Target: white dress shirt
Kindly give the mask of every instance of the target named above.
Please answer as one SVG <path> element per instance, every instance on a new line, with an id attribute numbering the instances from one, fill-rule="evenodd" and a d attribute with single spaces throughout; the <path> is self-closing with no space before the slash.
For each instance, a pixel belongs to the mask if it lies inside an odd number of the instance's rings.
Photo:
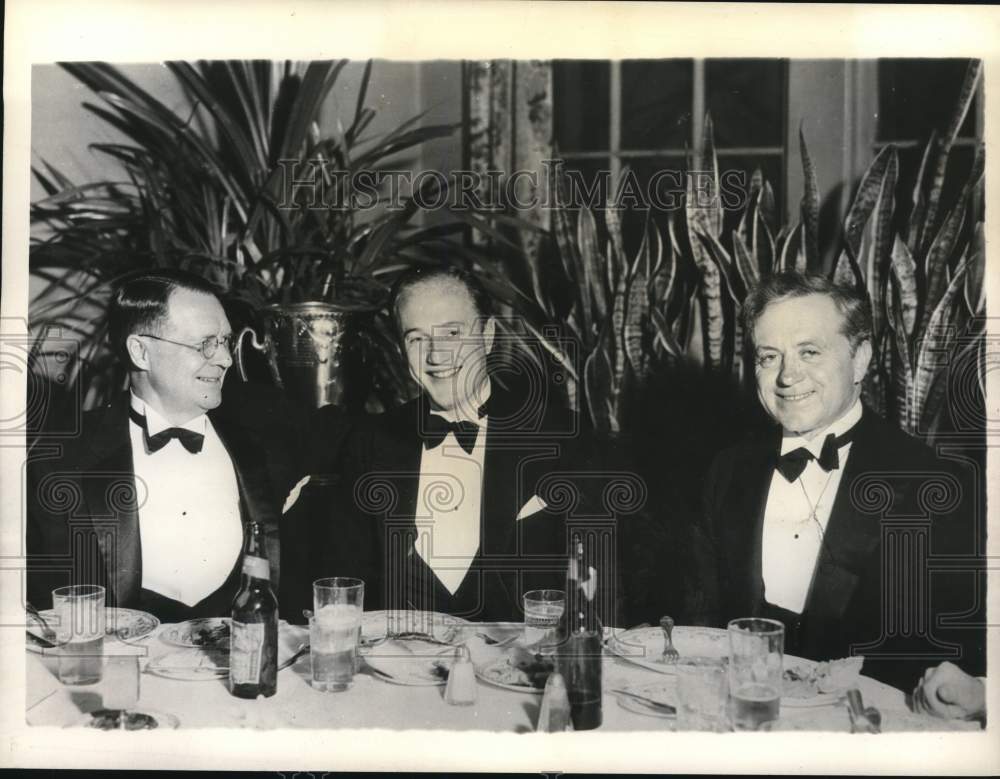
<path id="1" fill-rule="evenodd" d="M 139 507 L 138 511 L 142 566 L 142 587 L 191 606 L 208 596 L 224 583 L 241 553 L 243 538 L 237 479 L 230 457 L 208 418 L 203 414 L 180 427 L 205 435 L 202 450 L 197 453 L 188 452 L 176 438 L 154 453 L 148 452 L 142 427 L 134 421 L 130 421 L 130 435 Z M 173 426 L 137 396 L 131 394 L 132 409 L 145 416 L 149 436 Z"/>
<path id="2" fill-rule="evenodd" d="M 466 453 L 451 432 L 433 449 L 423 447 L 414 519 L 418 532 L 414 544 L 415 550 L 451 594 L 456 594 L 479 549 L 481 538 L 481 504 L 488 417 L 476 418 L 463 417 L 454 411 L 438 413 L 452 423 L 464 419 L 478 425 L 479 431 L 472 453 Z M 486 401 L 491 393 L 488 380 L 481 390 L 477 407 Z"/>
<path id="3" fill-rule="evenodd" d="M 809 460 L 800 478 L 790 483 L 776 470 L 771 481 L 764 515 L 762 553 L 762 568 L 766 600 L 770 603 L 796 613 L 803 611 L 812 581 L 823 538 L 851 447 L 850 442 L 837 449 L 840 467 L 828 472 L 823 470 L 815 459 Z M 804 447 L 818 457 L 828 434 L 841 435 L 857 424 L 862 415 L 862 405 L 859 399 L 845 415 L 809 441 L 797 436 L 784 436 L 780 454 Z"/>

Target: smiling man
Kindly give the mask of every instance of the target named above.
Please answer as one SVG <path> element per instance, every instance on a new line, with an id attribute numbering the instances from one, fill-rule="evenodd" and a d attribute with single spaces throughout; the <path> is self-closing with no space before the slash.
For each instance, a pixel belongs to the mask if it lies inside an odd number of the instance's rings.
<path id="1" fill-rule="evenodd" d="M 984 657 L 984 634 L 967 615 L 976 610 L 976 553 L 972 493 L 951 463 L 937 459 L 929 448 L 883 420 L 861 402 L 862 384 L 872 358 L 872 320 L 868 298 L 821 277 L 788 272 L 767 277 L 744 301 L 744 331 L 751 337 L 759 401 L 779 428 L 766 440 L 751 440 L 720 453 L 705 480 L 704 523 L 699 529 L 701 564 L 694 590 L 699 593 L 707 620 L 723 626 L 730 619 L 751 615 L 776 618 L 786 625 L 786 651 L 821 661 L 863 653 L 866 673 L 909 690 L 924 668 L 935 660 L 958 659 L 971 670 L 978 670 Z M 929 554 L 965 557 L 968 564 L 931 574 L 925 558 L 901 556 L 891 519 L 914 516 L 916 525 L 930 531 L 902 543 L 929 543 Z M 926 489 L 954 491 L 954 505 L 936 508 Z M 950 612 L 952 628 L 941 618 Z"/>
<path id="2" fill-rule="evenodd" d="M 321 576 L 355 576 L 366 581 L 365 608 L 396 608 L 443 612 L 476 620 L 521 620 L 521 594 L 530 589 L 563 586 L 566 556 L 566 506 L 551 511 L 538 490 L 541 478 L 570 471 L 565 456 L 580 443 L 565 436 L 576 427 L 557 403 L 548 403 L 542 376 L 500 365 L 494 357 L 497 327 L 488 298 L 474 278 L 455 268 L 416 269 L 401 277 L 394 291 L 392 309 L 409 372 L 420 391 L 416 398 L 386 412 L 356 420 L 337 462 L 315 462 L 310 480 L 283 521 L 287 534 L 285 570 L 302 571 L 296 593 L 284 596 L 309 609 L 311 601 L 310 581 Z M 315 427 L 319 452 L 323 449 L 324 418 L 335 413 L 322 409 Z"/>
<path id="3" fill-rule="evenodd" d="M 270 493 L 260 450 L 245 439 L 242 430 L 214 413 L 222 401 L 223 381 L 232 363 L 233 333 L 222 305 L 205 279 L 180 271 L 163 269 L 134 275 L 115 288 L 109 307 L 110 344 L 127 367 L 130 388 L 105 407 L 84 413 L 81 434 L 57 457 L 32 456 L 29 478 L 28 510 L 29 597 L 37 607 L 49 602 L 51 588 L 69 583 L 98 583 L 108 587 L 108 604 L 145 610 L 167 621 L 227 614 L 239 582 L 244 523 L 253 517 L 266 528 L 276 528 L 276 496 Z"/>

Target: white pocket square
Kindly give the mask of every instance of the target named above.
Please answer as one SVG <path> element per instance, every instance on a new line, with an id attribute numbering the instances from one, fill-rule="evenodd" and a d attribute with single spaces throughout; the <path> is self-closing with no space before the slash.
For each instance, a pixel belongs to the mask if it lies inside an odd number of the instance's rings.
<path id="1" fill-rule="evenodd" d="M 516 516 L 516 520 L 521 520 L 537 512 L 547 508 L 547 503 L 538 496 L 535 495 L 525 503 Z"/>
<path id="2" fill-rule="evenodd" d="M 300 480 L 292 489 L 286 499 L 282 510 L 282 514 L 286 514 L 294 505 L 298 499 L 302 489 L 309 483 L 311 476 L 307 475 Z"/>

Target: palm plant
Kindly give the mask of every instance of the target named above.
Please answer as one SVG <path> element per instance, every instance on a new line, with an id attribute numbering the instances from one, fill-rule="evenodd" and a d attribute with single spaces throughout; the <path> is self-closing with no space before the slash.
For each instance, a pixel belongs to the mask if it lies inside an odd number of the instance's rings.
<path id="1" fill-rule="evenodd" d="M 94 92 L 100 102 L 85 102 L 85 108 L 120 134 L 124 140 L 91 147 L 121 163 L 123 178 L 76 184 L 44 160 L 32 169 L 47 197 L 32 204 L 31 272 L 48 283 L 32 304 L 32 324 L 39 336 L 36 353 L 42 355 L 48 326 L 76 334 L 82 346 L 69 372 L 69 382 L 84 381 L 92 404 L 123 382 L 105 345 L 104 303 L 114 282 L 136 268 L 174 266 L 201 272 L 252 312 L 267 304 L 318 301 L 337 303 L 341 308 L 373 312 L 359 334 L 376 383 L 388 397 L 402 392 L 406 382 L 381 304 L 393 274 L 415 262 L 431 261 L 427 249 L 462 231 L 461 224 L 422 229 L 412 223 L 418 208 L 412 196 L 401 207 L 387 208 L 381 193 L 361 206 L 352 203 L 356 173 L 374 175 L 423 142 L 452 134 L 456 125 L 421 125 L 419 115 L 378 136 L 368 130 L 376 112 L 365 104 L 373 63 L 365 66 L 353 116 L 326 135 L 319 133 L 320 110 L 347 63 L 343 60 L 324 62 L 171 62 L 166 65 L 188 98 L 185 112 L 173 111 L 114 67 L 99 63 L 62 64 L 64 69 Z"/>

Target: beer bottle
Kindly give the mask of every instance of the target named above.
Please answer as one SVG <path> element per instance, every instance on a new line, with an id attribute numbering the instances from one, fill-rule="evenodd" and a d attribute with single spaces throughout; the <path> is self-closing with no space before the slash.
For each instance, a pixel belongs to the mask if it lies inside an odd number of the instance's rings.
<path id="1" fill-rule="evenodd" d="M 241 586 L 232 603 L 229 688 L 232 695 L 243 698 L 269 697 L 275 694 L 277 686 L 278 614 L 278 603 L 270 584 L 270 574 L 263 535 L 259 523 L 252 521 L 247 525 Z"/>
<path id="2" fill-rule="evenodd" d="M 566 583 L 566 606 L 561 626 L 561 637 L 557 658 L 557 668 L 565 682 L 574 730 L 584 730 L 598 728 L 602 722 L 602 650 L 601 631 L 596 612 L 596 571 L 586 565 L 583 543 L 577 535 L 573 541 Z"/>

